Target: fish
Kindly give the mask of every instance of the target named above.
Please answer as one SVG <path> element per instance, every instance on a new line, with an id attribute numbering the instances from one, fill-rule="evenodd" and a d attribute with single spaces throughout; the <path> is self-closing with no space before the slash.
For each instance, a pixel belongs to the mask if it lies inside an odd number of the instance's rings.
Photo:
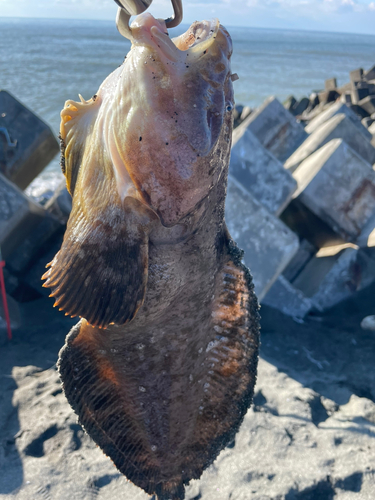
<path id="1" fill-rule="evenodd" d="M 224 212 L 233 123 L 234 98 L 231 67 L 232 43 L 229 33 L 217 20 L 196 22 L 181 36 L 170 39 L 164 22 L 145 12 L 132 22 L 132 47 L 123 64 L 107 77 L 93 99 L 67 100 L 61 114 L 62 167 L 72 199 L 72 210 L 61 247 L 43 276 L 57 307 L 67 315 L 81 318 L 68 335 L 59 356 L 58 367 L 65 395 L 84 429 L 130 481 L 159 500 L 181 500 L 185 498 L 185 486 L 193 479 L 199 479 L 224 448 L 233 441 L 253 398 L 259 350 L 259 308 L 250 272 L 242 262 L 243 253 L 232 239 L 225 224 Z"/>

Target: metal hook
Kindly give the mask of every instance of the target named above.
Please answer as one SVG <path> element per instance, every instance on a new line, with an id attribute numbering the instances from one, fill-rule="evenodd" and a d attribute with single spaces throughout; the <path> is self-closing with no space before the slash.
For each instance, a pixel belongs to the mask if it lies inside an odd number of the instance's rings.
<path id="1" fill-rule="evenodd" d="M 138 15 L 144 12 L 151 4 L 153 0 L 115 0 L 115 1 L 119 7 L 116 19 L 116 26 L 121 35 L 129 39 L 132 39 L 132 33 L 129 24 L 131 16 Z M 168 28 L 176 27 L 181 23 L 183 16 L 182 0 L 171 0 L 174 12 L 174 16 L 165 20 L 166 26 Z"/>

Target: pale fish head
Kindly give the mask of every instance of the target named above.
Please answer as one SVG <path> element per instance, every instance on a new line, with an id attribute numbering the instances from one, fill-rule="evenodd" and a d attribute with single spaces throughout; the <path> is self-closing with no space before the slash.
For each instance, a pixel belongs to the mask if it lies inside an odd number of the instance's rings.
<path id="1" fill-rule="evenodd" d="M 165 226 L 172 226 L 193 210 L 201 200 L 207 196 L 228 164 L 231 141 L 232 113 L 234 102 L 230 63 L 232 44 L 230 36 L 217 20 L 194 23 L 185 34 L 171 40 L 163 23 L 146 13 L 136 18 L 131 27 L 134 38 L 132 48 L 119 72 L 112 73 L 116 81 L 109 77 L 98 94 L 102 91 L 107 110 L 111 112 L 110 129 L 106 133 L 114 138 L 109 141 L 120 196 L 124 198 L 128 193 L 127 180 L 129 175 L 142 200 L 156 212 Z"/>

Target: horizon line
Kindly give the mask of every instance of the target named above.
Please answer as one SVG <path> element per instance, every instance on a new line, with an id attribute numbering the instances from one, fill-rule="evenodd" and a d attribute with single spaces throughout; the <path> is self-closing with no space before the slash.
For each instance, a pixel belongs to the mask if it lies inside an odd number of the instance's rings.
<path id="1" fill-rule="evenodd" d="M 283 28 L 278 27 L 252 26 L 249 25 L 245 26 L 240 25 L 226 24 L 226 27 L 231 28 L 237 28 L 261 30 L 286 31 L 302 32 L 315 33 L 353 35 L 375 37 L 375 33 L 363 33 L 343 31 L 330 31 L 317 29 L 291 28 L 287 27 Z M 67 20 L 81 22 L 88 22 L 108 23 L 113 22 L 115 26 L 115 20 L 111 21 L 110 19 L 85 18 L 63 17 L 51 17 L 29 16 L 6 16 L 0 15 L 0 21 L 7 19 L 24 20 L 28 19 L 33 20 L 48 20 L 65 21 Z M 179 26 L 190 26 L 190 24 L 182 22 Z"/>

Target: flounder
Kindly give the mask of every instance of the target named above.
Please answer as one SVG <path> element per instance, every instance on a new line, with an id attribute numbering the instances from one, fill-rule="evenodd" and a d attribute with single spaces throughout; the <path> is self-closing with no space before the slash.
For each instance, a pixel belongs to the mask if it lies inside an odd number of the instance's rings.
<path id="1" fill-rule="evenodd" d="M 133 41 L 131 50 L 123 64 L 105 80 L 94 97 L 88 101 L 67 101 L 61 115 L 62 165 L 73 201 L 73 207 L 62 246 L 44 276 L 59 309 L 82 318 L 68 335 L 59 358 L 59 369 L 65 394 L 87 432 L 126 477 L 149 494 L 156 494 L 159 500 L 184 499 L 184 485 L 198 478 L 233 439 L 251 402 L 256 376 L 259 342 L 258 305 L 249 271 L 241 262 L 242 254 L 230 237 L 224 221 L 224 209 L 232 130 L 233 89 L 230 63 L 232 44 L 229 34 L 218 21 L 194 23 L 185 34 L 170 41 L 164 24 L 146 13 L 138 17 L 132 24 Z"/>

